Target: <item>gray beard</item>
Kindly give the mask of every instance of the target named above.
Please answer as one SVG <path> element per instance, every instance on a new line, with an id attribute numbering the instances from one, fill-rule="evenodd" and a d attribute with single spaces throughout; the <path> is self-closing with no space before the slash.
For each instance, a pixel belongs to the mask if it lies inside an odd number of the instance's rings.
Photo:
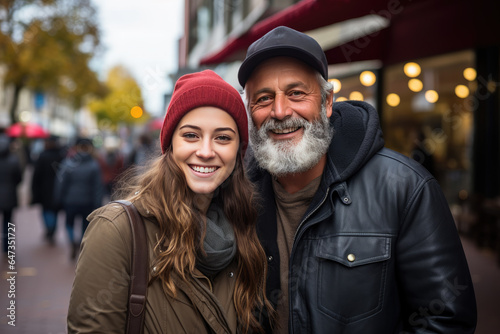
<path id="1" fill-rule="evenodd" d="M 301 118 L 290 118 L 283 121 L 272 119 L 263 124 L 258 131 L 252 120 L 250 123 L 250 140 L 255 157 L 260 167 L 266 170 L 275 177 L 281 177 L 290 174 L 295 174 L 308 171 L 316 165 L 327 151 L 334 133 L 334 129 L 330 125 L 329 119 L 326 115 L 326 109 L 323 105 L 319 120 L 309 122 Z M 272 129 L 283 129 L 296 127 L 297 126 L 304 127 L 303 136 L 299 143 L 294 143 L 290 140 L 275 141 L 269 137 L 268 132 Z"/>

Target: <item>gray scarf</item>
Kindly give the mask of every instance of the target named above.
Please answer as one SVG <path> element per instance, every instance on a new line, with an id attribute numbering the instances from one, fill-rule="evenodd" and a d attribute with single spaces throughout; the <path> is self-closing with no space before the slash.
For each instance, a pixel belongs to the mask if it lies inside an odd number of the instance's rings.
<path id="1" fill-rule="evenodd" d="M 212 203 L 209 208 L 206 215 L 206 232 L 204 242 L 203 244 L 206 255 L 198 254 L 196 267 L 204 274 L 208 276 L 213 276 L 228 266 L 233 259 L 236 253 L 236 243 L 233 228 L 227 219 L 222 210 L 218 205 Z"/>

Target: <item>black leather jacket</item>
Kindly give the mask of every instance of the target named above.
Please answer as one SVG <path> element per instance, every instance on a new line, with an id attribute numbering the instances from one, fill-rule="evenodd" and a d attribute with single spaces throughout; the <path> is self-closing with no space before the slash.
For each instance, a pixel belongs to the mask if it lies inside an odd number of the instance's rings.
<path id="1" fill-rule="evenodd" d="M 473 333 L 476 325 L 476 302 L 468 266 L 450 210 L 438 183 L 422 166 L 407 157 L 385 148 L 376 112 L 370 105 L 362 102 L 334 103 L 332 120 L 336 133 L 329 149 L 327 162 L 319 188 L 296 233 L 290 260 L 289 281 L 290 333 L 357 333 L 371 333 Z M 279 251 L 276 241 L 276 218 L 274 197 L 270 174 L 255 167 L 255 162 L 251 160 L 249 174 L 257 185 L 263 200 L 258 225 L 258 233 L 269 260 L 269 274 L 267 282 L 267 295 L 275 305 L 280 293 Z"/>

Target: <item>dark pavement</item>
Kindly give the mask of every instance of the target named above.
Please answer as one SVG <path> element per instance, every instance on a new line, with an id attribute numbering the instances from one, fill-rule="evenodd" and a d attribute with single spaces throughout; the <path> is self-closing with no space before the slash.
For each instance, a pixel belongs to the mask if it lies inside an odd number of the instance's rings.
<path id="1" fill-rule="evenodd" d="M 53 334 L 66 333 L 66 318 L 69 299 L 74 273 L 75 262 L 69 259 L 70 251 L 64 226 L 64 214 L 59 215 L 57 238 L 55 247 L 48 245 L 43 239 L 43 231 L 40 206 L 26 206 L 27 198 L 23 197 L 21 207 L 16 210 L 14 216 L 16 227 L 16 253 L 15 298 L 9 298 L 9 272 L 8 264 L 4 258 L 0 262 L 0 333 L 6 334 L 13 333 L 28 333 Z M 496 263 L 496 259 L 492 251 L 478 250 L 470 240 L 463 239 L 464 248 L 468 259 L 476 293 L 479 315 L 477 334 L 494 334 L 500 332 L 500 268 Z M 15 328 L 7 323 L 12 320 L 7 317 L 10 313 L 8 309 L 10 300 L 15 300 Z M 20 192 L 24 194 L 28 188 L 28 184 L 22 183 Z"/>

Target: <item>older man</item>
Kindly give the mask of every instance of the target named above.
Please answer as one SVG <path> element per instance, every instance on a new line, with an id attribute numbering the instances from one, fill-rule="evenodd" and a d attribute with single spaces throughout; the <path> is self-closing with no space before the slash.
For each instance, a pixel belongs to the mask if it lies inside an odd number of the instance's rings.
<path id="1" fill-rule="evenodd" d="M 286 27 L 278 27 L 251 45 L 238 73 L 239 83 L 245 88 L 248 110 L 251 116 L 251 143 L 254 156 L 249 163 L 249 171 L 263 198 L 257 230 L 269 260 L 268 296 L 277 308 L 277 320 L 274 326 L 274 333 L 382 333 L 473 333 L 476 325 L 476 306 L 473 287 L 465 256 L 447 203 L 437 182 L 421 165 L 402 155 L 385 148 L 377 114 L 373 107 L 363 102 L 333 103 L 332 85 L 328 83 L 327 60 L 319 44 L 306 35 Z"/>

